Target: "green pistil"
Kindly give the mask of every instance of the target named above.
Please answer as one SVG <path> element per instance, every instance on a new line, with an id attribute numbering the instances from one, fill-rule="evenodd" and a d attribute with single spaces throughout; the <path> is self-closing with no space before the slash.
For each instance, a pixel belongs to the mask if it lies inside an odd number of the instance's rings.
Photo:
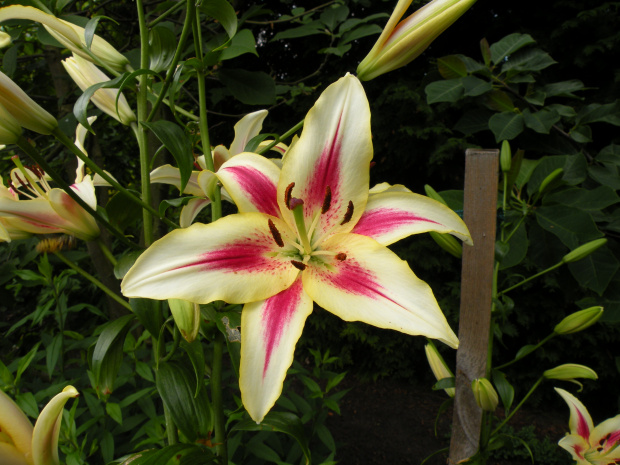
<path id="1" fill-rule="evenodd" d="M 293 213 L 299 237 L 304 248 L 305 254 L 310 254 L 312 251 L 311 245 L 306 231 L 304 218 L 303 213 L 303 201 L 297 199 L 293 199 L 289 204 Z"/>

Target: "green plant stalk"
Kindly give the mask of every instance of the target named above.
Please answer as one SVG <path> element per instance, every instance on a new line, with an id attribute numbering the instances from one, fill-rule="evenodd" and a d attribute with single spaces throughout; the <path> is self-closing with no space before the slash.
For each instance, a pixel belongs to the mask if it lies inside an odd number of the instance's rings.
<path id="1" fill-rule="evenodd" d="M 151 111 L 146 120 L 148 122 L 152 120 L 159 107 L 164 99 L 169 87 L 172 83 L 177 65 L 180 60 L 187 38 L 192 28 L 195 14 L 195 10 L 192 3 L 192 0 L 187 0 L 186 5 L 186 16 L 175 54 L 171 63 L 167 71 L 164 83 L 155 103 L 152 108 Z M 183 4 L 180 2 L 162 15 L 163 16 L 169 13 L 173 9 Z"/>
<path id="2" fill-rule="evenodd" d="M 495 435 L 512 417 L 522 406 L 533 393 L 537 387 L 541 384 L 544 379 L 543 377 L 540 377 L 524 397 L 519 403 L 503 421 L 491 432 L 491 437 Z"/>
<path id="3" fill-rule="evenodd" d="M 530 281 L 563 265 L 563 261 L 558 263 L 536 274 L 531 276 L 516 284 L 498 293 L 498 295 L 501 295 L 506 293 L 512 290 L 525 284 Z"/>
<path id="4" fill-rule="evenodd" d="M 178 436 L 177 429 L 171 414 L 171 413 L 164 403 L 164 415 L 166 427 L 166 432 L 168 443 L 168 445 L 173 445 L 178 443 Z"/>
<path id="5" fill-rule="evenodd" d="M 150 164 L 147 140 L 145 128 L 132 122 L 132 129 L 134 129 L 139 148 L 142 202 L 151 207 Z M 141 49 L 140 58 L 140 67 L 143 69 L 148 69 L 149 63 L 149 33 L 146 23 L 143 0 L 136 0 L 139 28 Z M 148 115 L 147 100 L 147 83 L 148 77 L 145 73 L 138 77 L 137 112 L 137 121 L 145 121 Z M 144 246 L 149 247 L 153 241 L 153 215 L 149 209 L 143 209 L 143 230 Z"/>
<path id="6" fill-rule="evenodd" d="M 506 367 L 511 365 L 516 362 L 524 358 L 528 355 L 532 353 L 542 346 L 544 344 L 556 336 L 556 333 L 552 333 L 547 336 L 541 341 L 537 344 L 534 347 L 531 351 L 524 355 L 518 358 L 516 358 L 497 367 L 498 370 Z"/>
<path id="7" fill-rule="evenodd" d="M 287 139 L 296 133 L 300 129 L 303 127 L 304 121 L 303 119 L 294 126 L 275 140 L 265 147 L 256 152 L 261 155 L 263 155 L 273 148 L 275 146 L 282 141 Z"/>
<path id="8" fill-rule="evenodd" d="M 221 459 L 221 464 L 228 464 L 227 447 L 225 429 L 225 421 L 223 409 L 222 388 L 222 364 L 224 336 L 218 331 L 215 337 L 213 348 L 213 362 L 211 376 L 211 392 L 214 411 L 214 421 L 215 433 L 214 440 L 217 454 Z"/>
<path id="9" fill-rule="evenodd" d="M 183 2 L 178 2 L 171 7 L 163 13 L 157 18 L 149 23 L 148 23 L 147 27 L 152 28 L 160 22 L 167 18 L 168 16 L 183 6 Z"/>
<path id="10" fill-rule="evenodd" d="M 36 163 L 52 178 L 52 180 L 83 208 L 125 244 L 135 248 L 135 245 L 130 241 L 105 218 L 98 212 L 92 208 L 79 196 L 73 190 L 63 179 L 28 142 L 22 137 L 15 143 Z"/>
<path id="11" fill-rule="evenodd" d="M 115 257 L 111 252 L 109 249 L 101 239 L 102 238 L 98 238 L 96 241 L 100 249 L 104 255 L 113 266 L 117 266 L 117 261 Z"/>
<path id="12" fill-rule="evenodd" d="M 67 137 L 64 133 L 57 128 L 53 133 L 56 138 L 76 156 L 85 163 L 85 165 L 95 173 L 99 175 L 115 189 L 124 194 L 127 198 L 141 207 L 141 208 L 149 210 L 153 214 L 159 216 L 159 213 L 121 185 L 87 156 L 76 146 L 72 140 Z M 168 226 L 175 228 L 178 226 L 166 218 L 160 217 Z"/>
<path id="13" fill-rule="evenodd" d="M 69 260 L 61 253 L 61 252 L 57 251 L 53 253 L 64 263 L 72 269 L 95 285 L 117 302 L 126 308 L 130 311 L 132 311 L 130 304 L 121 297 L 111 290 L 100 281 L 77 265 Z"/>

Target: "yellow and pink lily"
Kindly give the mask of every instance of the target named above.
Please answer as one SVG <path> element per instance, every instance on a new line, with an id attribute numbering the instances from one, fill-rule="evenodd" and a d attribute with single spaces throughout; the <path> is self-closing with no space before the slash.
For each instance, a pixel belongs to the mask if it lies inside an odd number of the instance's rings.
<path id="1" fill-rule="evenodd" d="M 301 136 L 285 155 L 281 167 L 268 159 L 253 153 L 243 153 L 231 158 L 220 167 L 217 176 L 238 207 L 239 212 L 207 225 L 200 224 L 174 231 L 155 243 L 135 263 L 123 280 L 122 291 L 126 296 L 160 299 L 176 298 L 204 304 L 218 300 L 242 304 L 240 385 L 243 403 L 252 418 L 260 423 L 280 395 L 286 372 L 292 361 L 295 347 L 314 302 L 347 321 L 362 321 L 375 326 L 438 339 L 453 347 L 458 347 L 458 339 L 446 321 L 429 286 L 415 276 L 407 264 L 385 246 L 411 234 L 429 231 L 451 233 L 467 242 L 471 241 L 467 228 L 461 219 L 446 206 L 399 186 L 381 185 L 369 193 L 369 171 L 372 151 L 369 104 L 359 80 L 350 74 L 327 88 L 307 115 Z"/>
<path id="2" fill-rule="evenodd" d="M 63 409 L 67 401 L 78 396 L 78 391 L 72 386 L 67 386 L 48 403 L 41 412 L 34 427 L 23 412 L 9 396 L 0 389 L 0 464 L 5 465 L 60 465 L 57 446 Z"/>
<path id="3" fill-rule="evenodd" d="M 608 419 L 594 427 L 592 419 L 586 408 L 578 399 L 568 392 L 559 388 L 554 388 L 568 405 L 570 410 L 570 416 L 569 421 L 570 433 L 560 440 L 558 444 L 570 453 L 578 465 L 607 465 L 620 463 L 620 415 Z"/>

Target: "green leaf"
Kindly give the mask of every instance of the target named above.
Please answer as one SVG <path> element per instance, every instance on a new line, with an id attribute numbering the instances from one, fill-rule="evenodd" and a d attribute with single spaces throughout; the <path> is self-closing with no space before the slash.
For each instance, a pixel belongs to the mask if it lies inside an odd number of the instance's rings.
<path id="1" fill-rule="evenodd" d="M 207 15 L 211 17 L 221 24 L 230 38 L 234 37 L 237 31 L 238 24 L 235 11 L 232 5 L 227 0 L 208 0 L 200 3 L 200 10 Z"/>
<path id="2" fill-rule="evenodd" d="M 598 104 L 596 103 L 588 105 L 580 110 L 576 118 L 576 125 L 598 122 L 605 122 L 616 126 L 620 126 L 620 101 L 615 101 L 617 102 L 606 104 Z"/>
<path id="3" fill-rule="evenodd" d="M 237 100 L 243 103 L 251 105 L 269 105 L 275 102 L 275 83 L 269 75 L 263 72 L 252 72 L 240 69 L 222 69 L 219 73 L 219 77 L 221 81 Z"/>
<path id="4" fill-rule="evenodd" d="M 541 134 L 549 134 L 552 126 L 560 120 L 560 115 L 555 112 L 544 109 L 537 112 L 533 113 L 528 109 L 524 109 L 523 114 L 524 122 L 527 127 Z"/>
<path id="5" fill-rule="evenodd" d="M 25 392 L 23 393 L 18 393 L 15 397 L 15 401 L 18 405 L 22 411 L 23 411 L 29 416 L 36 419 L 39 415 L 38 405 L 33 393 L 29 392 Z"/>
<path id="6" fill-rule="evenodd" d="M 106 413 L 115 421 L 119 424 L 122 425 L 122 414 L 121 409 L 118 403 L 108 402 L 106 404 Z"/>
<path id="7" fill-rule="evenodd" d="M 194 397 L 198 396 L 202 381 L 204 379 L 205 371 L 205 360 L 203 347 L 199 340 L 195 339 L 192 343 L 188 343 L 185 339 L 182 339 L 180 344 L 187 354 L 192 364 L 192 365 L 196 379 L 196 389 Z"/>
<path id="8" fill-rule="evenodd" d="M 518 136 L 523 130 L 523 115 L 519 113 L 509 112 L 501 112 L 503 113 L 494 114 L 489 120 L 489 129 L 494 133 L 497 144 L 504 140 L 511 140 Z"/>
<path id="9" fill-rule="evenodd" d="M 508 414 L 512 405 L 514 398 L 514 389 L 512 385 L 508 382 L 504 374 L 504 373 L 494 369 L 492 374 L 493 380 L 493 384 L 494 384 L 498 394 L 500 397 L 504 406 L 506 416 Z"/>
<path id="10" fill-rule="evenodd" d="M 607 246 L 603 246 L 583 259 L 569 264 L 569 270 L 577 281 L 584 287 L 592 290 L 600 296 L 605 292 L 613 277 L 620 268 L 620 263 L 616 258 L 612 252 Z"/>
<path id="11" fill-rule="evenodd" d="M 510 57 L 506 63 L 502 67 L 502 72 L 506 73 L 510 76 L 523 72 L 532 72 L 539 71 L 557 63 L 547 53 L 539 49 L 531 49 L 527 50 L 524 50 Z"/>
<path id="12" fill-rule="evenodd" d="M 549 97 L 559 96 L 560 97 L 576 98 L 573 92 L 585 89 L 583 83 L 579 80 L 568 80 L 544 85 L 541 90 Z"/>
<path id="13" fill-rule="evenodd" d="M 462 77 L 467 76 L 467 68 L 465 63 L 460 56 L 456 55 L 450 55 L 438 59 L 437 62 L 438 71 L 444 79 L 453 79 Z"/>
<path id="14" fill-rule="evenodd" d="M 570 188 L 546 196 L 544 200 L 544 204 L 559 204 L 574 208 L 588 212 L 596 212 L 620 202 L 620 197 L 617 195 L 615 190 L 608 186 L 600 186 L 594 189 Z"/>
<path id="15" fill-rule="evenodd" d="M 173 60 L 177 45 L 177 38 L 173 31 L 166 27 L 162 26 L 156 26 L 150 30 L 149 41 L 149 57 L 150 63 L 149 68 L 155 72 L 159 72 L 165 70 L 169 67 Z"/>
<path id="16" fill-rule="evenodd" d="M 535 345 L 528 344 L 519 349 L 519 350 L 515 356 L 514 360 L 518 360 L 524 357 L 532 352 L 536 349 Z"/>
<path id="17" fill-rule="evenodd" d="M 115 88 L 120 86 L 121 82 L 125 81 L 129 75 L 126 73 L 109 81 L 104 81 L 93 85 L 86 89 L 76 101 L 74 105 L 73 112 L 79 123 L 92 133 L 95 134 L 87 120 L 87 111 L 90 100 L 96 91 L 102 88 Z"/>
<path id="18" fill-rule="evenodd" d="M 46 366 L 48 373 L 51 379 L 60 356 L 63 344 L 63 333 L 58 333 L 54 335 L 51 343 L 46 347 Z"/>
<path id="19" fill-rule="evenodd" d="M 491 56 L 492 63 L 496 65 L 508 56 L 525 46 L 536 43 L 532 37 L 528 34 L 513 33 L 503 38 L 490 46 Z"/>
<path id="20" fill-rule="evenodd" d="M 3 57 L 3 68 L 4 72 L 7 76 L 12 77 L 16 70 L 17 64 L 17 55 L 19 50 L 18 46 L 13 46 L 5 50 Z"/>
<path id="21" fill-rule="evenodd" d="M 222 50 L 220 57 L 222 61 L 231 59 L 247 53 L 250 53 L 258 56 L 258 53 L 256 49 L 256 42 L 253 33 L 248 29 L 241 29 L 232 39 L 229 45 Z"/>
<path id="22" fill-rule="evenodd" d="M 587 143 L 592 141 L 592 129 L 588 126 L 578 126 L 573 128 L 569 132 L 571 138 L 577 142 L 582 143 Z"/>
<path id="23" fill-rule="evenodd" d="M 106 324 L 98 338 L 92 356 L 91 365 L 94 376 L 96 391 L 100 394 L 107 395 L 112 392 L 114 382 L 123 359 L 123 347 L 125 338 L 134 320 L 135 315 L 125 315 L 117 319 Z"/>
<path id="24" fill-rule="evenodd" d="M 467 76 L 462 78 L 462 82 L 464 90 L 464 96 L 478 96 L 491 91 L 492 89 L 492 84 L 489 82 L 481 79 L 474 76 Z"/>
<path id="25" fill-rule="evenodd" d="M 20 359 L 18 363 L 17 368 L 15 375 L 15 383 L 17 386 L 22 375 L 32 362 L 36 354 L 41 343 L 41 340 L 33 346 L 27 354 Z"/>
<path id="26" fill-rule="evenodd" d="M 467 135 L 476 133 L 488 129 L 488 120 L 494 114 L 487 109 L 477 109 L 475 110 L 471 110 L 464 114 L 454 126 L 454 129 L 459 131 Z"/>
<path id="27" fill-rule="evenodd" d="M 130 298 L 129 302 L 133 312 L 145 329 L 156 339 L 158 339 L 163 323 L 163 317 L 161 313 L 160 301 L 142 298 Z"/>
<path id="28" fill-rule="evenodd" d="M 121 280 L 133 265 L 137 259 L 144 251 L 142 250 L 138 250 L 129 252 L 123 255 L 118 259 L 117 263 L 114 267 L 114 275 L 117 279 Z"/>
<path id="29" fill-rule="evenodd" d="M 285 30 L 277 33 L 271 40 L 274 41 L 285 39 L 305 37 L 318 34 L 326 34 L 323 23 L 317 20 L 312 22 L 298 27 Z"/>
<path id="30" fill-rule="evenodd" d="M 209 450 L 193 444 L 175 444 L 159 449 L 151 449 L 133 454 L 124 460 L 120 465 L 167 465 L 173 463 L 170 461 L 176 458 L 181 460 L 180 465 L 186 465 L 185 458 L 196 460 L 186 462 L 195 465 L 201 465 L 214 462 L 213 453 Z"/>
<path id="31" fill-rule="evenodd" d="M 106 205 L 105 210 L 108 214 L 108 218 L 111 224 L 118 227 L 122 231 L 133 224 L 136 220 L 141 219 L 142 211 L 142 207 L 129 199 L 123 192 L 118 192 L 112 196 Z M 134 191 L 133 191 L 139 199 L 140 194 Z"/>
<path id="32" fill-rule="evenodd" d="M 95 34 L 95 31 L 99 22 L 103 17 L 101 16 L 96 16 L 91 18 L 88 22 L 84 28 L 84 37 L 86 48 L 90 50 L 91 48 L 93 38 Z"/>
<path id="33" fill-rule="evenodd" d="M 588 167 L 588 175 L 593 179 L 597 181 L 601 184 L 612 188 L 617 190 L 620 189 L 620 174 L 618 170 L 618 166 L 606 163 L 602 166 L 593 165 Z"/>
<path id="34" fill-rule="evenodd" d="M 564 117 L 569 118 L 575 117 L 577 113 L 576 112 L 574 108 L 570 106 L 558 104 L 552 104 L 546 106 L 546 109 L 557 112 L 559 115 Z"/>
<path id="35" fill-rule="evenodd" d="M 620 145 L 612 144 L 605 147 L 597 154 L 596 159 L 598 162 L 605 163 L 611 163 L 620 166 Z"/>
<path id="36" fill-rule="evenodd" d="M 349 14 L 349 8 L 344 5 L 333 5 L 323 10 L 320 16 L 320 19 L 323 23 L 329 30 L 334 32 L 338 26 L 340 24 L 345 21 Z"/>
<path id="37" fill-rule="evenodd" d="M 310 451 L 308 447 L 307 441 L 303 426 L 299 417 L 291 413 L 286 412 L 270 412 L 265 417 L 261 423 L 257 424 L 252 419 L 243 420 L 236 424 L 231 431 L 274 431 L 286 433 L 294 438 L 299 444 L 306 459 L 306 464 L 310 464 Z"/>
<path id="38" fill-rule="evenodd" d="M 498 90 L 494 90 L 487 95 L 485 99 L 485 105 L 491 109 L 496 111 L 503 112 L 512 112 L 515 110 L 515 106 L 512 100 L 508 94 L 502 91 Z"/>
<path id="39" fill-rule="evenodd" d="M 333 437 L 331 433 L 325 424 L 320 424 L 316 429 L 316 433 L 319 438 L 324 445 L 332 452 L 336 452 L 336 444 Z"/>
<path id="40" fill-rule="evenodd" d="M 508 269 L 520 263 L 526 257 L 529 245 L 525 223 L 521 223 L 516 231 L 509 240 L 509 250 L 500 262 L 500 269 Z M 508 229 L 512 232 L 512 227 Z"/>
<path id="41" fill-rule="evenodd" d="M 571 250 L 575 248 L 580 244 L 602 237 L 603 235 L 597 228 L 592 218 L 588 213 L 563 206 L 543 206 L 535 210 L 535 213 L 538 224 L 543 228 L 556 236 Z"/>
<path id="42" fill-rule="evenodd" d="M 343 36 L 342 40 L 339 44 L 339 46 L 345 45 L 355 40 L 372 35 L 380 34 L 382 32 L 382 28 L 375 24 L 364 24 L 350 31 Z"/>
<path id="43" fill-rule="evenodd" d="M 463 96 L 464 90 L 463 84 L 461 78 L 453 79 L 433 82 L 426 86 L 425 91 L 427 98 L 427 103 L 431 104 L 439 102 L 456 102 Z"/>

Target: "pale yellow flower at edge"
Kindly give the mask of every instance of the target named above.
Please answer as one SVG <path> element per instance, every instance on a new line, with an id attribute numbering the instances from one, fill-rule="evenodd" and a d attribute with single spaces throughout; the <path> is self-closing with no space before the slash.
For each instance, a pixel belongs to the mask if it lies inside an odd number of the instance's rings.
<path id="1" fill-rule="evenodd" d="M 62 414 L 65 403 L 71 398 L 77 397 L 80 393 L 72 386 L 67 386 L 48 403 L 40 414 L 35 424 L 34 428 L 26 416 L 13 400 L 0 389 L 0 464 L 5 465 L 59 465 L 58 446 L 59 424 L 62 419 Z"/>

